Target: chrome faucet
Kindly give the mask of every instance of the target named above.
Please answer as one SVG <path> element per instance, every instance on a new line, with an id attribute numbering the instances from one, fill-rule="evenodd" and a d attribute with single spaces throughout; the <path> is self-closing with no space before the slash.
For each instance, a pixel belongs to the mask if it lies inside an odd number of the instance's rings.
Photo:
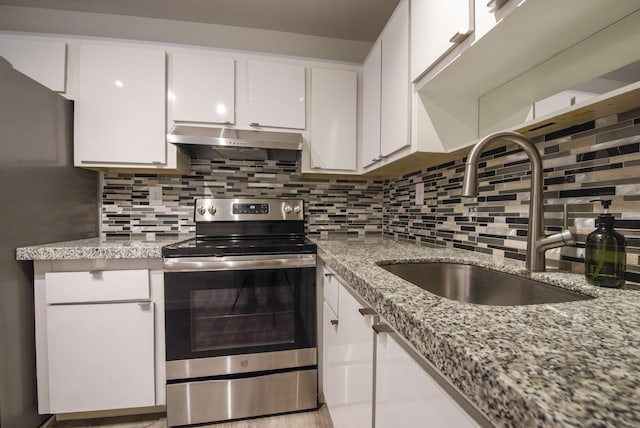
<path id="1" fill-rule="evenodd" d="M 548 236 L 544 235 L 544 228 L 542 160 L 538 151 L 533 143 L 526 137 L 516 132 L 496 132 L 485 137 L 476 143 L 472 149 L 467 159 L 462 193 L 462 197 L 477 197 L 477 171 L 478 160 L 482 151 L 490 144 L 496 141 L 504 141 L 514 143 L 521 147 L 527 155 L 531 164 L 531 179 L 529 211 L 529 226 L 527 240 L 526 268 L 530 271 L 545 271 L 545 250 L 562 246 L 575 244 L 574 238 L 571 232 L 567 230 Z"/>

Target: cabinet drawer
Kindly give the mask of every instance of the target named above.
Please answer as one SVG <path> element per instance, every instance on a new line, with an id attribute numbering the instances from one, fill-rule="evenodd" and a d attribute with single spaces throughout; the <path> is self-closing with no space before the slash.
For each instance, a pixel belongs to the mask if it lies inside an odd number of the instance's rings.
<path id="1" fill-rule="evenodd" d="M 150 298 L 148 270 L 140 269 L 138 270 L 114 270 L 75 272 L 51 272 L 45 274 L 45 295 L 47 304 L 113 301 L 147 300 Z"/>
<path id="2" fill-rule="evenodd" d="M 304 410 L 317 408 L 317 369 L 268 374 L 247 378 L 223 379 L 167 384 L 167 420 L 169 427 L 221 420 L 252 417 L 262 415 Z M 247 422 L 247 426 L 256 426 Z M 227 426 L 236 424 L 221 424 Z"/>

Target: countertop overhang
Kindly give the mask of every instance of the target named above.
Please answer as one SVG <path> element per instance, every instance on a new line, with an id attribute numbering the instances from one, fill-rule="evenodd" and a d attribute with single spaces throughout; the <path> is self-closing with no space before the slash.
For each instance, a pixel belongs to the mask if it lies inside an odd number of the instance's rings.
<path id="1" fill-rule="evenodd" d="M 148 240 L 142 240 L 123 238 L 91 238 L 16 248 L 16 260 L 48 261 L 61 260 L 86 260 L 109 259 L 162 259 L 162 248 L 167 245 L 194 237 L 191 235 L 181 235 L 172 237 L 159 237 Z"/>
<path id="2" fill-rule="evenodd" d="M 319 257 L 334 270 L 426 358 L 430 361 L 482 410 L 496 426 L 617 426 L 640 426 L 640 335 L 640 291 L 626 289 L 616 290 L 604 289 L 587 284 L 583 275 L 557 272 L 527 273 L 522 262 L 456 249 L 432 248 L 386 238 L 350 239 L 316 239 Z M 586 301 L 522 306 L 491 306 L 459 303 L 430 293 L 380 268 L 378 264 L 394 263 L 404 261 L 454 262 L 472 264 L 531 278 L 597 297 Z"/>

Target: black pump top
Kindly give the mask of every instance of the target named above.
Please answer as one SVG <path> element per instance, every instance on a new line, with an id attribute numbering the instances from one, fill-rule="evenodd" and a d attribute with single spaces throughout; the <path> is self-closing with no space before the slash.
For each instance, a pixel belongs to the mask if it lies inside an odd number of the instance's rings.
<path id="1" fill-rule="evenodd" d="M 608 213 L 608 209 L 610 206 L 612 202 L 612 200 L 610 199 L 595 199 L 590 201 L 591 202 L 600 202 L 602 205 L 605 211 L 605 213 Z"/>
<path id="2" fill-rule="evenodd" d="M 608 209 L 611 204 L 612 200 L 608 199 L 596 199 L 589 202 L 600 202 L 604 209 L 604 213 L 598 216 L 597 222 L 597 226 L 600 227 L 612 228 L 614 223 L 614 219 L 613 215 L 609 214 Z"/>
<path id="3" fill-rule="evenodd" d="M 614 219 L 613 215 L 609 214 L 603 214 L 598 217 L 598 227 L 601 227 L 612 228 L 614 224 Z"/>

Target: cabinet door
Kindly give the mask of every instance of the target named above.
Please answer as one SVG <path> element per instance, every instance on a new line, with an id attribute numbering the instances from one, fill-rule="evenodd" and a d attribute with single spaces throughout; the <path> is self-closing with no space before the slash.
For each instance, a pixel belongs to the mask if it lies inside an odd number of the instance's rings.
<path id="1" fill-rule="evenodd" d="M 324 326 L 325 332 L 324 337 L 324 389 L 325 399 L 332 418 L 333 423 L 336 428 L 371 427 L 372 422 L 373 368 L 373 333 L 371 329 L 372 316 L 362 316 L 359 311 L 363 306 L 341 285 L 339 291 L 340 298 L 339 313 L 337 319 L 325 301 L 324 311 L 325 321 Z M 339 321 L 337 325 L 331 325 L 331 319 Z"/>
<path id="2" fill-rule="evenodd" d="M 324 300 L 329 306 L 337 318 L 339 307 L 339 291 L 341 286 L 334 273 L 331 272 L 324 268 L 323 273 L 323 296 Z"/>
<path id="3" fill-rule="evenodd" d="M 434 65 L 439 59 L 445 55 L 472 32 L 474 27 L 473 12 L 474 0 L 411 0 L 411 79 L 415 80 Z"/>
<path id="4" fill-rule="evenodd" d="M 376 162 L 380 159 L 380 138 L 381 78 L 381 40 L 379 39 L 371 49 L 363 64 L 362 103 L 362 140 L 361 161 L 362 167 L 366 167 Z"/>
<path id="5" fill-rule="evenodd" d="M 88 411 L 150 406 L 155 405 L 154 307 L 152 303 L 101 303 L 103 304 L 47 305 L 47 322 L 50 412 L 57 413 Z"/>
<path id="6" fill-rule="evenodd" d="M 306 113 L 305 106 L 306 98 L 305 75 L 305 68 L 301 66 L 288 64 L 250 60 L 248 64 L 249 119 L 251 126 L 280 127 L 284 128 L 305 129 L 306 125 L 305 117 Z"/>
<path id="7" fill-rule="evenodd" d="M 59 92 L 65 92 L 66 88 L 66 42 L 51 40 L 34 40 L 20 39 L 8 37 L 0 37 L 0 55 L 10 62 L 15 69 L 26 75 L 52 90 Z"/>
<path id="8" fill-rule="evenodd" d="M 334 403 L 339 401 L 338 397 L 340 393 L 339 382 L 338 380 L 341 375 L 337 362 L 338 332 L 338 317 L 326 300 L 323 303 L 322 334 L 323 344 L 322 354 L 323 358 L 323 390 L 326 403 Z"/>
<path id="9" fill-rule="evenodd" d="M 410 144 L 409 133 L 409 115 L 410 97 L 409 66 L 409 5 L 408 0 L 402 0 L 382 32 L 381 78 L 381 155 L 386 156 Z"/>
<path id="10" fill-rule="evenodd" d="M 164 164 L 166 159 L 165 93 L 166 89 L 165 74 L 165 52 L 161 50 L 107 45 L 81 45 L 79 61 L 78 94 L 75 106 L 75 124 L 76 166 L 82 166 L 86 163 Z"/>
<path id="11" fill-rule="evenodd" d="M 352 171 L 356 169 L 357 119 L 357 73 L 352 71 L 334 70 L 319 68 L 313 68 L 311 72 L 311 124 L 310 128 L 311 167 L 316 168 L 335 170 L 348 170 Z"/>
<path id="12" fill-rule="evenodd" d="M 376 336 L 376 389 L 375 414 L 376 428 L 414 427 L 421 426 L 449 428 L 450 427 L 475 427 L 479 425 L 468 415 L 412 357 L 397 341 L 393 334 L 381 333 Z"/>
<path id="13" fill-rule="evenodd" d="M 177 53 L 171 55 L 171 67 L 170 90 L 168 99 L 172 121 L 232 124 L 235 122 L 235 63 L 234 59 L 207 55 Z"/>

